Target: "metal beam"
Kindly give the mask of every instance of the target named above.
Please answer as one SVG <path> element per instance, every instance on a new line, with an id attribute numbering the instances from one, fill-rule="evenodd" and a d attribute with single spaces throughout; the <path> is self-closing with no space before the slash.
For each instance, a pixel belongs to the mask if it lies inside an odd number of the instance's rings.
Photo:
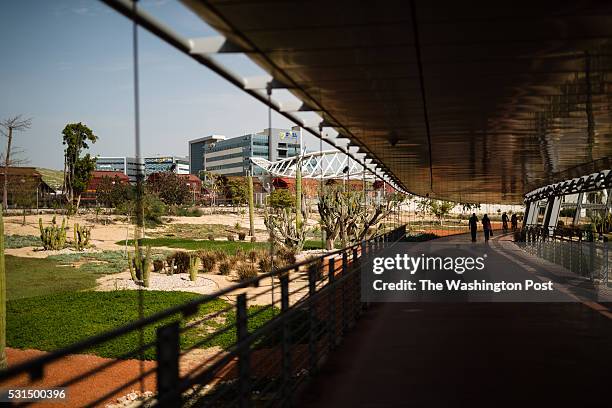
<path id="1" fill-rule="evenodd" d="M 267 96 L 260 92 L 262 88 L 256 87 L 247 87 L 247 81 L 229 70 L 225 67 L 212 59 L 207 54 L 191 53 L 193 44 L 188 39 L 184 38 L 165 25 L 145 11 L 134 5 L 132 1 L 128 0 L 100 0 L 110 7 L 182 52 L 217 74 L 226 80 L 231 84 L 239 88 L 259 101 L 277 112 L 282 116 L 299 126 L 316 137 L 323 138 L 318 129 L 322 127 L 338 127 L 325 121 L 318 123 L 313 126 L 305 125 L 304 121 L 290 113 L 281 111 L 279 105 L 272 100 L 268 100 Z M 272 79 L 271 83 L 272 87 L 277 86 L 278 88 L 291 89 L 290 85 L 282 84 Z M 409 193 L 402 185 L 400 192 Z M 355 159 L 351 154 L 348 155 Z"/>
<path id="2" fill-rule="evenodd" d="M 224 36 L 213 36 L 209 37 L 195 38 L 188 40 L 191 48 L 190 50 L 190 54 L 196 54 L 203 55 L 227 53 L 248 53 L 248 51 L 234 43 L 230 41 Z"/>

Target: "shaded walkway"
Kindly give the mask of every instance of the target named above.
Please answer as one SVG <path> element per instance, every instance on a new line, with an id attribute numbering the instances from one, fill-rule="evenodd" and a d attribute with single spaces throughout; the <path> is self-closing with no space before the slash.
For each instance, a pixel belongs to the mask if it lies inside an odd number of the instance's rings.
<path id="1" fill-rule="evenodd" d="M 612 320 L 590 307 L 577 303 L 386 303 L 374 305 L 322 368 L 320 373 L 300 396 L 298 406 L 307 407 L 486 406 L 550 406 L 555 405 L 610 406 L 610 373 L 612 369 Z M 526 268 L 509 260 L 509 269 Z M 519 273 L 532 273 L 525 269 Z"/>

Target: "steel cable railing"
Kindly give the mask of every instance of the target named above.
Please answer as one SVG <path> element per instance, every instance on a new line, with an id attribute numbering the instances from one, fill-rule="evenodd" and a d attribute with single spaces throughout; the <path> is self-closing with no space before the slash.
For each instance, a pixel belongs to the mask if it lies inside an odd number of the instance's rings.
<path id="1" fill-rule="evenodd" d="M 405 236 L 404 226 L 370 240 L 268 273 L 157 313 L 0 372 L 0 386 L 20 378 L 24 383 L 27 374 L 30 385 L 43 378 L 47 369 L 72 354 L 84 353 L 125 336 L 157 326 L 155 340 L 119 353 L 122 358 L 133 357 L 155 348 L 155 365 L 134 377 L 127 379 L 109 390 L 91 390 L 91 400 L 83 404 L 90 407 L 107 402 L 119 392 L 147 377 L 155 379 L 157 393 L 151 401 L 151 405 L 164 406 L 190 405 L 221 406 L 248 406 L 254 402 L 261 405 L 278 405 L 289 400 L 305 379 L 311 377 L 328 354 L 338 345 L 345 334 L 356 322 L 366 305 L 361 302 L 360 264 L 364 258 Z M 123 360 L 114 359 L 94 368 L 89 368 L 64 382 L 63 386 L 84 383 Z M 204 315 L 198 315 L 200 308 L 221 297 L 235 295 L 235 304 Z M 275 288 L 280 287 L 280 295 L 269 301 L 271 287 L 248 296 L 245 290 L 271 280 L 276 280 Z M 222 337 L 226 340 L 220 347 L 198 359 L 197 351 Z M 197 341 L 187 342 L 186 336 L 196 333 Z M 213 322 L 224 318 L 224 323 Z"/>
<path id="2" fill-rule="evenodd" d="M 592 231 L 563 227 L 546 229 L 540 226 L 528 226 L 515 233 L 515 240 L 524 250 L 530 254 L 561 266 L 578 275 L 583 276 L 592 281 L 600 282 L 608 286 L 612 286 L 609 269 L 611 253 L 608 248 L 607 240 Z"/>

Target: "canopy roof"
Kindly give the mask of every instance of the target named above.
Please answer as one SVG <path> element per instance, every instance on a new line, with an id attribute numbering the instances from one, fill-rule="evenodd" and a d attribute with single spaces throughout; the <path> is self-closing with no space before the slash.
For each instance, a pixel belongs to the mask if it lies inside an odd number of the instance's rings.
<path id="1" fill-rule="evenodd" d="M 612 3 L 579 1 L 564 3 L 558 1 L 528 2 L 386 1 L 382 2 L 183 0 L 186 5 L 272 75 L 277 86 L 287 88 L 339 132 L 392 175 L 398 185 L 413 193 L 464 202 L 521 203 L 524 192 L 556 180 L 561 171 L 611 155 L 612 148 L 610 102 L 610 70 L 612 66 Z"/>

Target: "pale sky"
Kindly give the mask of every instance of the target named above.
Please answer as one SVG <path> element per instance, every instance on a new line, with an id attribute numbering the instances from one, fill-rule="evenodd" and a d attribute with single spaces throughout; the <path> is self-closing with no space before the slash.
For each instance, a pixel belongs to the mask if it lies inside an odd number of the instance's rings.
<path id="1" fill-rule="evenodd" d="M 32 129 L 16 136 L 15 143 L 32 166 L 61 169 L 63 161 L 62 130 L 67 123 L 83 122 L 101 138 L 90 150 L 93 155 L 113 156 L 134 155 L 134 125 L 131 21 L 96 0 L 20 0 L 0 2 L 0 119 L 20 114 L 32 118 Z M 141 133 L 143 155 L 169 154 L 187 156 L 187 140 L 213 134 L 221 134 L 231 137 L 262 130 L 267 127 L 267 107 L 247 95 L 183 54 L 141 29 L 139 33 L 140 63 Z M 141 0 L 141 6 L 183 36 L 194 37 L 214 35 L 214 31 L 175 0 Z M 241 55 L 223 56 L 221 61 L 242 76 L 262 75 L 263 71 Z M 289 127 L 292 123 L 274 113 L 272 127 Z M 304 138 L 309 151 L 318 149 L 319 141 L 310 135 Z M 5 151 L 4 140 L 0 150 Z"/>

